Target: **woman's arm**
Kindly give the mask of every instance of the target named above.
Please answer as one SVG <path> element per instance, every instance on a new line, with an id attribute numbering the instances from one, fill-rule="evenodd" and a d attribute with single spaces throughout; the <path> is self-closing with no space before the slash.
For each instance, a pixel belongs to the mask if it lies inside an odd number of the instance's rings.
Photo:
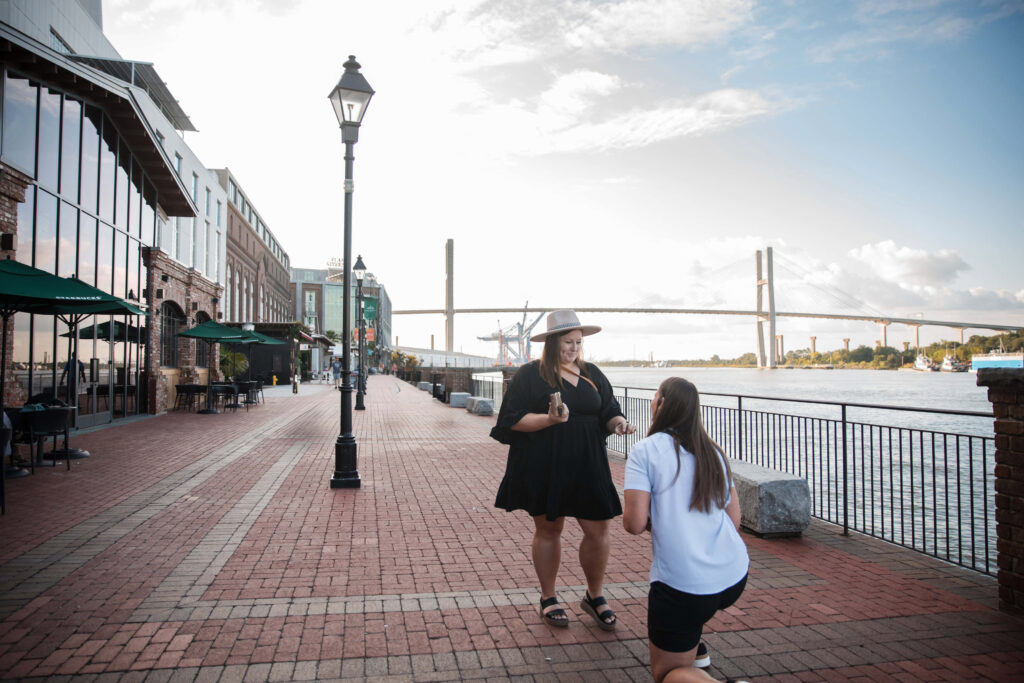
<path id="1" fill-rule="evenodd" d="M 624 491 L 625 501 L 625 510 L 623 516 L 623 526 L 626 531 L 632 534 L 640 534 L 649 529 L 651 493 L 644 491 L 628 489 Z"/>
<path id="2" fill-rule="evenodd" d="M 729 502 L 724 510 L 737 529 L 739 529 L 741 521 L 741 511 L 736 490 L 735 487 L 731 487 L 729 492 L 730 498 Z"/>
<path id="3" fill-rule="evenodd" d="M 554 407 L 549 405 L 549 412 L 545 414 L 537 413 L 528 413 L 512 426 L 510 430 L 521 432 L 536 432 L 553 425 L 567 422 L 569 417 L 569 410 L 568 406 L 563 404 L 562 416 L 554 412 Z"/>

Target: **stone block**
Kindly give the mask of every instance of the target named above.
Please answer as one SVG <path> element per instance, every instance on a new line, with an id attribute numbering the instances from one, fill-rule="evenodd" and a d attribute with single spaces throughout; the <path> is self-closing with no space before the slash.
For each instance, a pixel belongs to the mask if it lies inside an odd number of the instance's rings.
<path id="1" fill-rule="evenodd" d="M 432 385 L 430 382 L 419 381 L 417 385 L 418 389 L 425 391 L 431 391 Z"/>
<path id="2" fill-rule="evenodd" d="M 777 537 L 784 536 L 798 536 L 810 524 L 810 493 L 806 480 L 798 476 L 748 463 L 730 460 L 730 465 L 741 509 L 741 526 L 759 536 Z"/>
<path id="3" fill-rule="evenodd" d="M 449 397 L 449 405 L 452 407 L 458 407 L 465 408 L 467 404 L 467 400 L 471 395 L 467 392 L 452 392 Z"/>
<path id="4" fill-rule="evenodd" d="M 474 412 L 476 404 L 482 397 L 476 396 L 469 396 L 466 400 L 465 407 L 468 412 Z"/>
<path id="5" fill-rule="evenodd" d="M 475 403 L 473 410 L 474 414 L 486 416 L 493 415 L 494 411 L 493 400 L 489 398 L 485 398 L 479 397 Z"/>

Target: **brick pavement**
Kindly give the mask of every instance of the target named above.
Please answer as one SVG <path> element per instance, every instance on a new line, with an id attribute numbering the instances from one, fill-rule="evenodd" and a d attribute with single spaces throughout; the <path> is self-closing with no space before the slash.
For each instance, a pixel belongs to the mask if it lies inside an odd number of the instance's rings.
<path id="1" fill-rule="evenodd" d="M 645 634 L 648 539 L 629 536 L 615 523 L 606 594 L 621 618 L 616 633 L 601 632 L 578 607 L 585 581 L 574 560 L 580 530 L 567 524 L 559 596 L 571 606 L 571 628 L 555 631 L 539 622 L 528 518 L 491 507 L 504 466 L 505 448 L 486 437 L 493 420 L 452 409 L 392 377 L 372 376 L 365 410 L 354 414 L 362 490 L 330 490 L 339 406 L 338 394 L 326 385 L 304 385 L 296 397 L 286 387 L 268 391 L 267 403 L 244 413 L 213 415 L 172 413 L 74 436 L 94 457 L 8 483 L 9 513 L 0 520 L 0 679 L 66 681 L 514 680 L 531 681 L 649 680 Z M 801 539 L 765 540 L 747 536 L 753 567 L 747 590 L 737 605 L 715 618 L 706 635 L 718 677 L 746 675 L 759 681 L 1024 680 L 1024 619 L 996 611 L 994 580 L 861 536 L 842 537 L 833 526 L 815 522 Z M 622 482 L 623 460 L 613 456 L 613 475 Z"/>

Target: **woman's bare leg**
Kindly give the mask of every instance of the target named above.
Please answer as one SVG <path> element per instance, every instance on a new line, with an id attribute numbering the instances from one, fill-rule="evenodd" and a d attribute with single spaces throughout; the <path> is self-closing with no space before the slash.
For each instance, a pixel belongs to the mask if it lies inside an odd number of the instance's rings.
<path id="1" fill-rule="evenodd" d="M 588 591 L 591 598 L 596 598 L 603 595 L 603 584 L 610 550 L 609 535 L 609 520 L 592 520 L 576 519 L 584 533 L 579 550 L 579 560 L 587 581 Z M 606 604 L 598 608 L 599 615 L 610 609 Z"/>
<path id="2" fill-rule="evenodd" d="M 541 588 L 541 600 L 555 596 L 555 588 L 558 571 L 560 566 L 561 536 L 564 525 L 564 517 L 549 522 L 543 514 L 533 517 L 535 525 L 535 531 L 532 544 L 532 558 Z"/>

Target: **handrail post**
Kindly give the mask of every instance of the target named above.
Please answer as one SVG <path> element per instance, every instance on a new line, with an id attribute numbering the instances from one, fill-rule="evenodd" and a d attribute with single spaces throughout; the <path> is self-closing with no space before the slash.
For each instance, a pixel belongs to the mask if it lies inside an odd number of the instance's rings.
<path id="1" fill-rule="evenodd" d="M 737 434 L 738 444 L 738 456 L 742 461 L 743 457 L 743 446 L 744 442 L 743 435 L 743 424 L 742 413 L 743 413 L 742 402 L 743 396 L 737 396 L 738 404 L 737 418 L 738 422 Z"/>
<path id="2" fill-rule="evenodd" d="M 628 460 L 629 450 L 629 444 L 628 435 L 623 434 L 624 448 L 624 455 Z M 625 409 L 628 410 L 629 408 L 629 404 L 628 387 L 624 387 L 624 399 Z"/>
<path id="3" fill-rule="evenodd" d="M 845 403 L 841 405 L 842 428 L 842 465 L 843 471 L 842 475 L 843 491 L 843 536 L 849 536 L 848 519 L 848 482 L 847 459 L 847 407 Z"/>

